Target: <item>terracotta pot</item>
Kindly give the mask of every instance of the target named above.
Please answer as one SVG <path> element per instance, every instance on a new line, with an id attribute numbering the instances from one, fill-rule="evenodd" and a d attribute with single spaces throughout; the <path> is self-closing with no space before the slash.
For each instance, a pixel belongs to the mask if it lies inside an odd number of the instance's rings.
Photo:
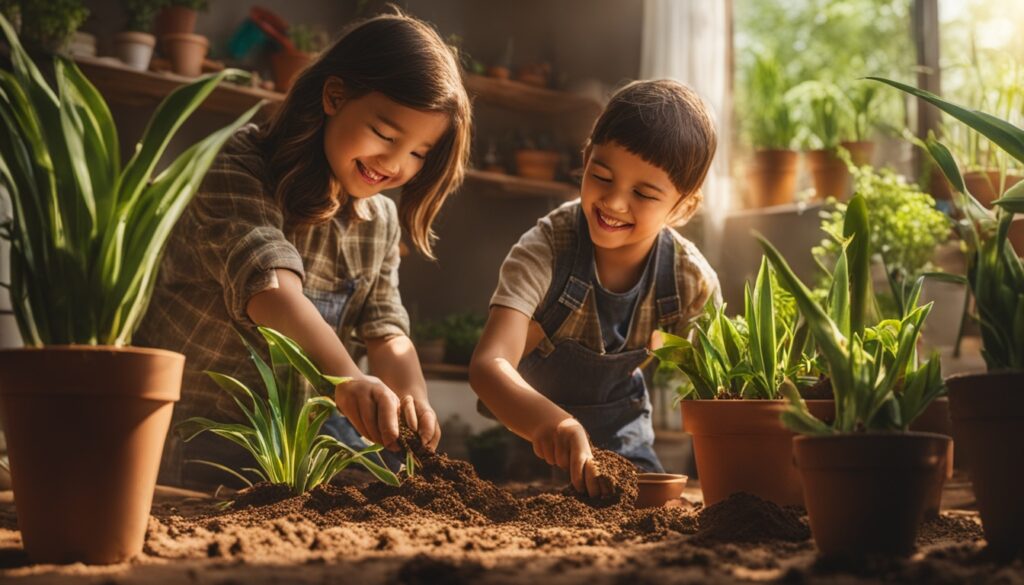
<path id="1" fill-rule="evenodd" d="M 279 51 L 271 54 L 271 63 L 275 86 L 276 91 L 283 92 L 287 92 L 300 72 L 310 65 L 315 59 L 316 55 L 303 52 Z"/>
<path id="2" fill-rule="evenodd" d="M 812 180 L 816 194 L 816 199 L 823 200 L 830 196 L 840 200 L 846 199 L 849 191 L 850 175 L 845 162 L 838 158 L 833 150 L 812 150 L 804 153 L 810 171 L 812 175 Z"/>
<path id="3" fill-rule="evenodd" d="M 173 4 L 164 7 L 158 14 L 154 24 L 155 32 L 158 38 L 162 38 L 167 35 L 174 34 L 190 34 L 194 33 L 197 17 L 197 12 L 190 8 Z"/>
<path id="4" fill-rule="evenodd" d="M 799 476 L 793 464 L 792 441 L 794 434 L 783 426 L 779 417 L 786 407 L 783 400 L 687 400 L 682 402 L 682 413 L 685 429 L 692 434 L 694 454 L 705 506 L 710 506 L 737 492 L 747 492 L 782 505 L 803 505 L 803 496 Z M 830 400 L 806 401 L 813 414 L 823 419 L 834 415 L 834 403 Z"/>
<path id="5" fill-rule="evenodd" d="M 1017 175 L 1006 175 L 1003 191 L 999 191 L 1000 183 L 1000 174 L 996 169 L 986 171 L 970 171 L 963 175 L 964 181 L 968 191 L 986 207 L 991 209 L 993 200 L 998 199 L 1001 193 L 1013 186 L 1024 178 Z"/>
<path id="6" fill-rule="evenodd" d="M 871 141 L 846 141 L 839 144 L 848 151 L 852 161 L 855 166 L 859 167 L 871 165 L 876 147 L 875 143 Z"/>
<path id="7" fill-rule="evenodd" d="M 416 344 L 416 348 L 419 359 L 422 364 L 437 364 L 443 362 L 445 351 L 445 344 L 444 339 L 433 339 L 424 341 Z"/>
<path id="8" fill-rule="evenodd" d="M 141 552 L 163 447 L 170 423 L 174 401 L 179 399 L 185 356 L 158 349 L 84 346 L 53 346 L 0 351 L 0 402 L 7 439 L 19 527 L 26 552 L 33 563 L 59 563 L 80 562 L 101 564 L 122 562 Z"/>
<path id="9" fill-rule="evenodd" d="M 1018 256 L 1024 257 L 1024 215 L 1017 214 L 1011 224 L 1008 236 L 1010 242 Z"/>
<path id="10" fill-rule="evenodd" d="M 529 149 L 520 149 L 515 152 L 515 161 L 518 175 L 527 178 L 543 180 L 554 180 L 561 157 L 560 152 Z"/>
<path id="11" fill-rule="evenodd" d="M 202 66 L 209 47 L 209 42 L 207 38 L 201 35 L 186 33 L 175 33 L 161 37 L 162 46 L 168 55 L 174 73 L 188 77 L 196 77 L 202 73 Z"/>
<path id="12" fill-rule="evenodd" d="M 904 433 L 856 433 L 822 436 L 798 436 L 793 441 L 795 457 L 805 491 L 805 501 L 812 533 L 820 553 L 825 556 L 859 556 L 867 554 L 907 555 L 913 552 L 917 533 L 925 508 L 924 495 L 929 489 L 948 449 L 950 437 L 931 433 L 908 432 Z"/>
<path id="13" fill-rule="evenodd" d="M 1024 500 L 1021 496 L 1021 486 L 1024 480 L 1024 373 L 1019 371 L 953 376 L 947 379 L 953 423 L 957 439 L 963 448 L 968 460 L 968 469 L 987 541 L 994 550 L 1014 553 L 1024 548 Z"/>
<path id="14" fill-rule="evenodd" d="M 949 436 L 953 437 L 953 428 L 948 397 L 940 397 L 933 401 L 910 426 L 910 430 Z M 925 518 L 933 518 L 938 517 L 940 511 L 943 488 L 946 480 L 952 478 L 954 469 L 954 440 L 950 439 L 947 451 L 925 496 Z"/>
<path id="15" fill-rule="evenodd" d="M 660 507 L 668 505 L 672 502 L 678 502 L 687 482 L 687 476 L 683 475 L 663 473 L 639 473 L 638 478 L 638 495 L 635 504 L 636 508 L 643 508 Z"/>
<path id="16" fill-rule="evenodd" d="M 748 186 L 750 193 L 750 202 L 753 207 L 766 207 L 788 203 L 794 200 L 798 166 L 798 152 L 790 150 L 759 150 L 754 152 L 753 158 L 747 172 Z"/>
<path id="17" fill-rule="evenodd" d="M 116 34 L 113 39 L 115 56 L 120 60 L 133 69 L 144 71 L 148 70 L 156 42 L 156 38 L 152 35 L 145 32 L 125 31 Z"/>

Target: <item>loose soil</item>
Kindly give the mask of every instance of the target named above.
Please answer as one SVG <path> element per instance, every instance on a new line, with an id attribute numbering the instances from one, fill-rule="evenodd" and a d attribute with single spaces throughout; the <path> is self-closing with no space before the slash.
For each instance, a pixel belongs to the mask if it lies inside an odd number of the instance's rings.
<path id="1" fill-rule="evenodd" d="M 27 565 L 9 503 L 0 505 L 0 582 L 121 584 L 173 582 L 218 583 L 319 583 L 346 580 L 363 583 L 443 584 L 448 583 L 717 583 L 769 581 L 788 583 L 868 583 L 881 579 L 913 583 L 1024 582 L 1021 562 L 997 564 L 985 558 L 977 516 L 971 512 L 947 513 L 922 525 L 918 554 L 908 560 L 818 561 L 802 510 L 782 508 L 748 494 L 737 494 L 706 509 L 696 506 L 637 510 L 631 505 L 637 491 L 634 467 L 613 453 L 597 452 L 596 459 L 616 495 L 595 501 L 568 489 L 539 489 L 535 486 L 499 486 L 478 478 L 468 463 L 429 453 L 416 444 L 410 444 L 420 464 L 416 474 L 397 488 L 370 481 L 367 474 L 347 471 L 339 481 L 296 497 L 280 486 L 260 485 L 238 493 L 226 508 L 209 499 L 168 499 L 154 506 L 142 557 L 130 563 L 109 567 Z"/>

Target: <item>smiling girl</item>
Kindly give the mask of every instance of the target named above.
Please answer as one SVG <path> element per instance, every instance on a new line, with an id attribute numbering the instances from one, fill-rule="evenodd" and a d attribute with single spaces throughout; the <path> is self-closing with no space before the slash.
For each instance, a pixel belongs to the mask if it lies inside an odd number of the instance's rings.
<path id="1" fill-rule="evenodd" d="M 429 26 L 405 15 L 383 15 L 353 26 L 298 77 L 284 102 L 264 126 L 251 125 L 238 131 L 218 156 L 170 239 L 148 314 L 136 338 L 140 344 L 179 351 L 187 356 L 182 398 L 175 411 L 176 421 L 194 416 L 241 421 L 243 417 L 230 398 L 202 373 L 207 370 L 231 375 L 256 388 L 261 387 L 239 333 L 261 348 L 255 325 L 272 327 L 297 341 L 324 373 L 354 378 L 336 388 L 335 399 L 341 414 L 325 424 L 325 431 L 353 445 L 362 437 L 395 449 L 401 415 L 431 448 L 440 440 L 440 426 L 427 398 L 425 381 L 409 333 L 409 320 L 398 291 L 399 241 L 403 229 L 418 251 L 431 258 L 432 224 L 447 196 L 461 183 L 469 150 L 471 113 L 456 57 Z M 181 485 L 203 485 L 222 480 L 198 466 L 183 466 L 185 459 L 207 459 L 238 468 L 246 465 L 245 454 L 226 441 L 200 437 L 186 444 L 171 436 L 160 480 Z M 363 374 L 355 362 L 365 352 L 372 375 Z M 379 192 L 401 187 L 398 205 Z"/>
<path id="2" fill-rule="evenodd" d="M 638 81 L 616 92 L 596 123 L 584 152 L 585 165 L 580 200 L 559 207 L 521 237 L 504 261 L 483 335 L 471 362 L 470 382 L 485 408 L 517 435 L 531 442 L 537 456 L 568 471 L 575 489 L 595 496 L 608 489 L 593 461 L 591 445 L 617 452 L 645 471 L 663 471 L 653 447 L 650 402 L 640 367 L 648 355 L 647 348 L 658 328 L 682 335 L 709 299 L 720 297 L 716 275 L 694 245 L 668 226 L 688 221 L 700 206 L 702 185 L 715 151 L 716 135 L 710 113 L 693 91 L 675 81 Z"/>

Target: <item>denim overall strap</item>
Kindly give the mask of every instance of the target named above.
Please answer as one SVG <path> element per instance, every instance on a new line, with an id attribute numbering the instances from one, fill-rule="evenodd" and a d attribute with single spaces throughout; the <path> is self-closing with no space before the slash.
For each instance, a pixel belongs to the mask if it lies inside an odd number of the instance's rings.
<path id="1" fill-rule="evenodd" d="M 577 215 L 577 233 L 575 250 L 573 256 L 557 260 L 551 284 L 543 305 L 537 312 L 537 320 L 548 339 L 553 339 L 556 332 L 573 311 L 581 309 L 591 289 L 594 275 L 593 246 L 590 237 L 587 222 L 581 206 Z M 571 257 L 571 263 L 567 261 Z"/>
<path id="2" fill-rule="evenodd" d="M 680 294 L 676 272 L 675 241 L 670 228 L 663 228 L 659 236 L 656 263 L 655 295 L 658 318 L 658 325 L 663 327 L 677 321 L 681 313 L 681 307 Z"/>

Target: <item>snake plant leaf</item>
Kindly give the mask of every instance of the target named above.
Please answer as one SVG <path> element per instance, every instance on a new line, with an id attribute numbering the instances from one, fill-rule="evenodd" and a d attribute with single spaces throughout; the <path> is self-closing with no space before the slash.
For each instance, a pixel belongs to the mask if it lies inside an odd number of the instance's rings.
<path id="1" fill-rule="evenodd" d="M 1024 214 L 1024 182 L 1019 182 L 1010 188 L 998 199 L 993 202 L 993 204 L 1002 208 L 1008 212 L 1018 214 Z"/>
<path id="2" fill-rule="evenodd" d="M 850 333 L 863 334 L 868 307 L 871 302 L 872 286 L 870 275 L 871 250 L 869 217 L 865 198 L 861 194 L 852 198 L 847 205 L 843 229 L 843 237 L 851 239 L 844 254 L 848 259 L 850 275 Z"/>

